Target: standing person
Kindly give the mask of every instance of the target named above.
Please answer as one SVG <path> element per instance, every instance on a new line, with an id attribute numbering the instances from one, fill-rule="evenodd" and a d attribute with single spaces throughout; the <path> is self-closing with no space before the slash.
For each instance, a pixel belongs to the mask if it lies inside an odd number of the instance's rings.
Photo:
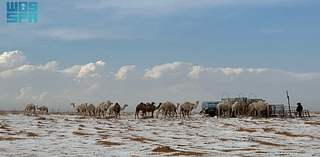
<path id="1" fill-rule="evenodd" d="M 296 110 L 299 114 L 300 119 L 301 117 L 301 113 L 303 109 L 303 108 L 300 102 L 298 102 L 297 105 L 298 105 L 296 109 Z"/>

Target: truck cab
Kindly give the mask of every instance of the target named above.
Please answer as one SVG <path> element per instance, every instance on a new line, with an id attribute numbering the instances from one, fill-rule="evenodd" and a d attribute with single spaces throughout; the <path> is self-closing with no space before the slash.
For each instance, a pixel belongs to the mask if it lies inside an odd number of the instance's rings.
<path id="1" fill-rule="evenodd" d="M 217 105 L 218 105 L 220 101 L 203 101 L 202 106 L 202 112 L 206 113 L 204 114 L 209 114 L 209 116 L 214 117 L 216 115 L 217 111 Z"/>

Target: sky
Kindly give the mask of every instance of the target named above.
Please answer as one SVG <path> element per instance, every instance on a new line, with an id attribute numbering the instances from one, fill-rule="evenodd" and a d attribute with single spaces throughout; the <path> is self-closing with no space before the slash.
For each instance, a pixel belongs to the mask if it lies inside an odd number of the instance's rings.
<path id="1" fill-rule="evenodd" d="M 39 106 L 46 105 L 50 109 L 72 111 L 71 101 L 77 104 L 88 102 L 96 105 L 107 100 L 129 105 L 128 111 L 133 111 L 140 102 L 162 102 L 169 101 L 176 103 L 200 101 L 199 110 L 202 102 L 208 100 L 220 100 L 225 91 L 231 98 L 241 95 L 261 98 L 270 104 L 288 104 L 285 91 L 289 91 L 291 106 L 296 107 L 296 102 L 301 102 L 306 109 L 319 111 L 320 55 L 320 23 L 319 12 L 320 1 L 314 0 L 199 0 L 164 0 L 160 1 L 148 0 L 121 0 L 113 1 L 95 0 L 91 1 L 77 0 L 52 1 L 38 0 L 38 23 L 28 23 L 27 19 L 19 23 L 7 23 L 6 1 L 1 1 L 0 18 L 0 110 L 23 110 L 29 102 Z"/>

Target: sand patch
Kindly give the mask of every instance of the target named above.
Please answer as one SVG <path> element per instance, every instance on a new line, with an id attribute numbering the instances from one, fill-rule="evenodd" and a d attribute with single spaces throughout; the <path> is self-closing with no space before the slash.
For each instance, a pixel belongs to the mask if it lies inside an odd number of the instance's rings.
<path id="1" fill-rule="evenodd" d="M 257 132 L 257 131 L 253 129 L 249 129 L 239 128 L 237 129 L 236 130 L 236 131 L 245 132 L 250 132 L 248 133 L 256 132 Z"/>
<path id="2" fill-rule="evenodd" d="M 320 122 L 305 122 L 305 124 L 316 125 L 320 125 Z"/>
<path id="3" fill-rule="evenodd" d="M 11 131 L 8 127 L 10 126 L 7 124 L 1 124 L 0 129 L 3 129 L 7 131 Z"/>
<path id="4" fill-rule="evenodd" d="M 103 128 L 95 127 L 94 128 L 94 129 L 99 130 L 105 130 Z"/>
<path id="5" fill-rule="evenodd" d="M 100 137 L 102 137 L 102 139 L 107 139 L 110 135 L 103 134 L 99 134 Z"/>
<path id="6" fill-rule="evenodd" d="M 151 150 L 154 152 L 161 153 L 174 153 L 170 155 L 166 155 L 169 156 L 189 156 L 187 155 L 194 156 L 202 156 L 206 154 L 204 153 L 193 152 L 187 151 L 181 151 L 173 149 L 168 146 L 163 146 L 165 147 L 159 147 L 155 149 Z"/>
<path id="7" fill-rule="evenodd" d="M 81 120 L 73 120 L 76 122 L 81 122 L 82 123 L 86 121 Z"/>
<path id="8" fill-rule="evenodd" d="M 73 132 L 74 135 L 85 136 L 90 136 L 94 134 L 85 133 L 81 132 Z"/>
<path id="9" fill-rule="evenodd" d="M 136 141 L 144 143 L 148 143 L 146 141 L 156 142 L 157 140 L 150 139 L 144 138 L 130 138 L 131 141 Z"/>
<path id="10" fill-rule="evenodd" d="M 225 123 L 224 126 L 235 126 L 235 125 L 227 123 Z"/>
<path id="11" fill-rule="evenodd" d="M 269 128 L 265 128 L 263 129 L 265 133 L 266 131 L 267 133 L 275 131 L 274 129 Z"/>
<path id="12" fill-rule="evenodd" d="M 284 145 L 272 143 L 268 142 L 260 141 L 259 143 L 262 145 L 275 146 L 284 146 Z"/>
<path id="13" fill-rule="evenodd" d="M 97 143 L 98 145 L 109 146 L 122 145 L 122 143 L 111 142 L 105 141 L 97 141 Z"/>
<path id="14" fill-rule="evenodd" d="M 39 135 L 31 132 L 27 132 L 27 136 L 30 137 L 37 137 Z"/>
<path id="15" fill-rule="evenodd" d="M 225 152 L 239 151 L 250 151 L 255 150 L 257 149 L 249 148 L 245 148 L 241 149 L 229 149 L 219 150 Z"/>
<path id="16" fill-rule="evenodd" d="M 0 137 L 0 141 L 11 141 L 18 140 L 22 140 L 23 138 L 9 137 Z"/>
<path id="17" fill-rule="evenodd" d="M 289 132 L 277 132 L 274 134 L 286 135 L 284 136 L 295 137 L 310 137 L 310 135 L 299 135 L 293 134 Z"/>

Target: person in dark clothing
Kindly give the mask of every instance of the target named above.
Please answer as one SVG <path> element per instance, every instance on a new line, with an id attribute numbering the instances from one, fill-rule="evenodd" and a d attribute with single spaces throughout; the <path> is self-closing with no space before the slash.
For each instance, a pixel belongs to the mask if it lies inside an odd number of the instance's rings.
<path id="1" fill-rule="evenodd" d="M 301 113 L 303 109 L 303 108 L 300 102 L 298 102 L 297 105 L 298 105 L 296 109 L 297 113 L 298 113 L 300 118 L 301 118 Z"/>

